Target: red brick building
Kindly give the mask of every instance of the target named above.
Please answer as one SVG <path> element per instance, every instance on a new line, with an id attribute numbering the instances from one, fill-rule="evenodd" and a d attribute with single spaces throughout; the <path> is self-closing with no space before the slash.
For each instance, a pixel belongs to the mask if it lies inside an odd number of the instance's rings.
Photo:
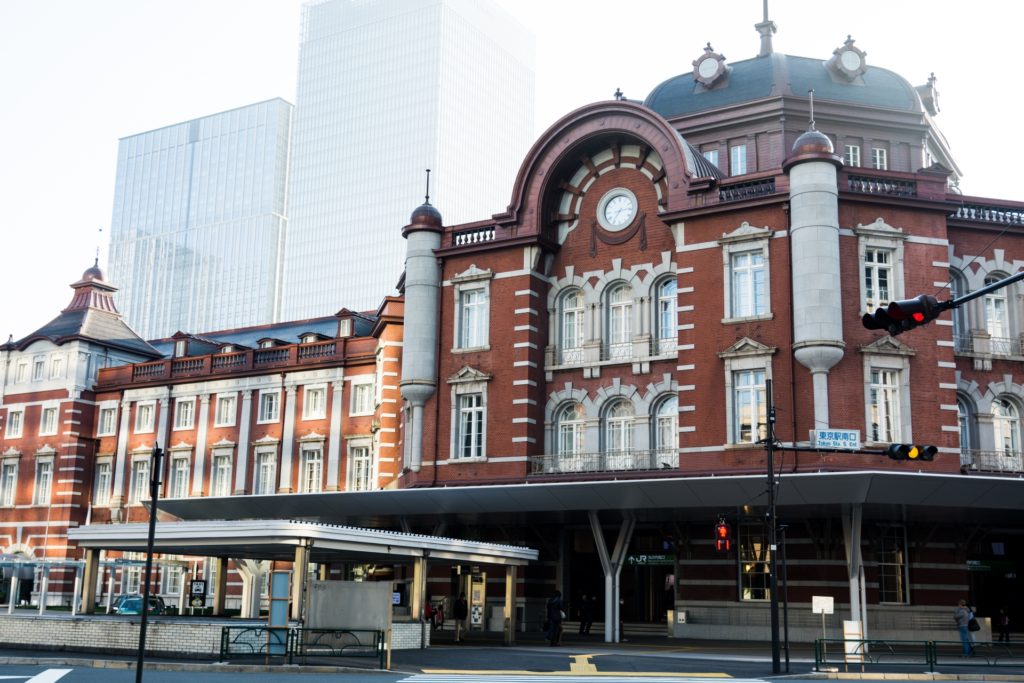
<path id="1" fill-rule="evenodd" d="M 387 299 L 375 315 L 353 314 L 251 330 L 177 336 L 152 343 L 161 358 L 103 371 L 90 393 L 97 430 L 80 491 L 92 504 L 92 523 L 135 518 L 147 454 L 156 441 L 167 449 L 166 509 L 186 519 L 290 516 L 538 546 L 542 561 L 523 576 L 517 593 L 528 623 L 555 587 L 570 599 L 597 594 L 611 639 L 616 621 L 659 623 L 672 609 L 690 616 L 675 632 L 692 637 L 765 637 L 772 564 L 765 438 L 772 419 L 778 521 L 784 525 L 789 601 L 807 607 L 815 594 L 835 597 L 838 618 L 866 619 L 868 633 L 944 632 L 957 599 L 970 596 L 984 617 L 1003 607 L 1024 614 L 1016 583 L 1024 565 L 1021 532 L 1022 290 L 1019 282 L 985 294 L 920 328 L 894 336 L 863 328 L 860 316 L 888 303 L 925 294 L 952 300 L 1019 272 L 1024 264 L 1024 204 L 959 195 L 959 171 L 938 128 L 935 81 L 915 88 L 892 71 L 870 65 L 851 39 L 819 59 L 774 54 L 771 22 L 764 22 L 760 56 L 733 64 L 706 48 L 690 72 L 668 79 L 641 102 L 618 100 L 592 104 L 566 115 L 541 136 L 524 160 L 506 212 L 472 224 L 448 226 L 430 203 L 415 210 L 403 233 L 408 243 L 403 299 Z M 935 445 L 935 459 L 896 462 L 880 454 L 891 443 Z M 461 568 L 434 565 L 430 593 L 448 597 L 463 586 Z M 865 453 L 838 452 L 824 443 L 856 431 Z M 729 552 L 716 551 L 711 532 L 721 518 L 734 533 Z M 819 625 L 804 608 L 794 618 L 798 637 L 812 637 Z"/>

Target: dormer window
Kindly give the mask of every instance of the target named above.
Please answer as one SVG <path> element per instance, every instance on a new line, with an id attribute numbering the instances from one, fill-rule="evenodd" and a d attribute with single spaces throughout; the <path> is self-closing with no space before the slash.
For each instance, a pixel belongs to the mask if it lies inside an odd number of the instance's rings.
<path id="1" fill-rule="evenodd" d="M 352 336 L 352 318 L 346 318 L 339 321 L 339 326 L 338 337 L 347 337 Z"/>
<path id="2" fill-rule="evenodd" d="M 221 352 L 222 354 L 226 354 L 231 353 L 235 351 L 235 347 L 232 345 L 226 345 L 221 348 Z"/>
<path id="3" fill-rule="evenodd" d="M 273 340 L 266 339 L 259 342 L 259 348 L 263 349 L 268 348 L 273 348 L 274 344 Z"/>
<path id="4" fill-rule="evenodd" d="M 187 341 L 182 339 L 175 342 L 174 357 L 182 357 L 186 355 L 187 351 Z"/>
<path id="5" fill-rule="evenodd" d="M 317 341 L 317 334 L 307 334 L 302 336 L 301 341 L 302 343 L 307 344 L 313 343 Z"/>

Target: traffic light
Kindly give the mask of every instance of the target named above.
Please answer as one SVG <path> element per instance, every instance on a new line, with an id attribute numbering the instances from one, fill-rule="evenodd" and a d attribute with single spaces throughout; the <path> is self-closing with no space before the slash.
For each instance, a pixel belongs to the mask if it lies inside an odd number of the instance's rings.
<path id="1" fill-rule="evenodd" d="M 886 455 L 891 459 L 900 461 L 905 460 L 913 460 L 932 461 L 937 453 L 937 447 L 930 445 L 900 444 L 891 444 L 886 450 Z"/>
<path id="2" fill-rule="evenodd" d="M 879 308 L 872 314 L 865 314 L 862 318 L 863 326 L 867 329 L 880 329 L 887 330 L 891 335 L 895 336 L 903 332 L 931 322 L 940 314 L 949 307 L 949 302 L 940 303 L 936 298 L 929 295 L 920 295 L 912 299 L 890 302 L 886 308 Z"/>
<path id="3" fill-rule="evenodd" d="M 720 519 L 715 527 L 715 549 L 719 552 L 729 552 L 731 549 L 731 527 L 726 523 L 724 519 Z"/>

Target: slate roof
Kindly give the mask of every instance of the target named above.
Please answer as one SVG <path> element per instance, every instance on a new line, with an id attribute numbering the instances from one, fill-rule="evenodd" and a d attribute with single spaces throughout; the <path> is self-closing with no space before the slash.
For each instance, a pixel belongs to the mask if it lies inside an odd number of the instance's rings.
<path id="1" fill-rule="evenodd" d="M 852 82 L 833 76 L 826 66 L 826 60 L 774 53 L 767 56 L 754 58 L 729 64 L 725 83 L 707 90 L 694 80 L 692 72 L 683 73 L 661 83 L 647 97 L 644 104 L 666 119 L 771 97 L 790 96 L 806 97 L 808 91 L 814 88 L 816 101 L 834 101 L 911 112 L 923 112 L 923 106 L 915 88 L 895 72 L 880 67 L 868 66 L 866 72 Z"/>

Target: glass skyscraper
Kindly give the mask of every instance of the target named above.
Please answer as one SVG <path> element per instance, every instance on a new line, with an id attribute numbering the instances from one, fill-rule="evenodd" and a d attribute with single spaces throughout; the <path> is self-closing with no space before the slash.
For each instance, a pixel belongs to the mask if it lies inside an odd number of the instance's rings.
<path id="1" fill-rule="evenodd" d="M 168 336 L 178 331 L 197 332 L 267 323 L 279 318 L 281 299 L 281 263 L 286 226 L 286 194 L 292 105 L 281 99 L 273 99 L 120 139 L 109 252 L 110 281 L 121 288 L 117 299 L 125 320 L 146 339 Z"/>
<path id="2" fill-rule="evenodd" d="M 299 62 L 289 198 L 289 226 L 285 249 L 283 320 L 331 314 L 343 307 L 359 310 L 375 308 L 393 289 L 403 270 L 405 243 L 400 234 L 412 210 L 424 201 L 425 169 L 431 168 L 431 202 L 442 212 L 446 225 L 486 218 L 507 208 L 518 166 L 532 142 L 534 111 L 534 36 L 490 0 L 325 0 L 304 6 Z"/>

